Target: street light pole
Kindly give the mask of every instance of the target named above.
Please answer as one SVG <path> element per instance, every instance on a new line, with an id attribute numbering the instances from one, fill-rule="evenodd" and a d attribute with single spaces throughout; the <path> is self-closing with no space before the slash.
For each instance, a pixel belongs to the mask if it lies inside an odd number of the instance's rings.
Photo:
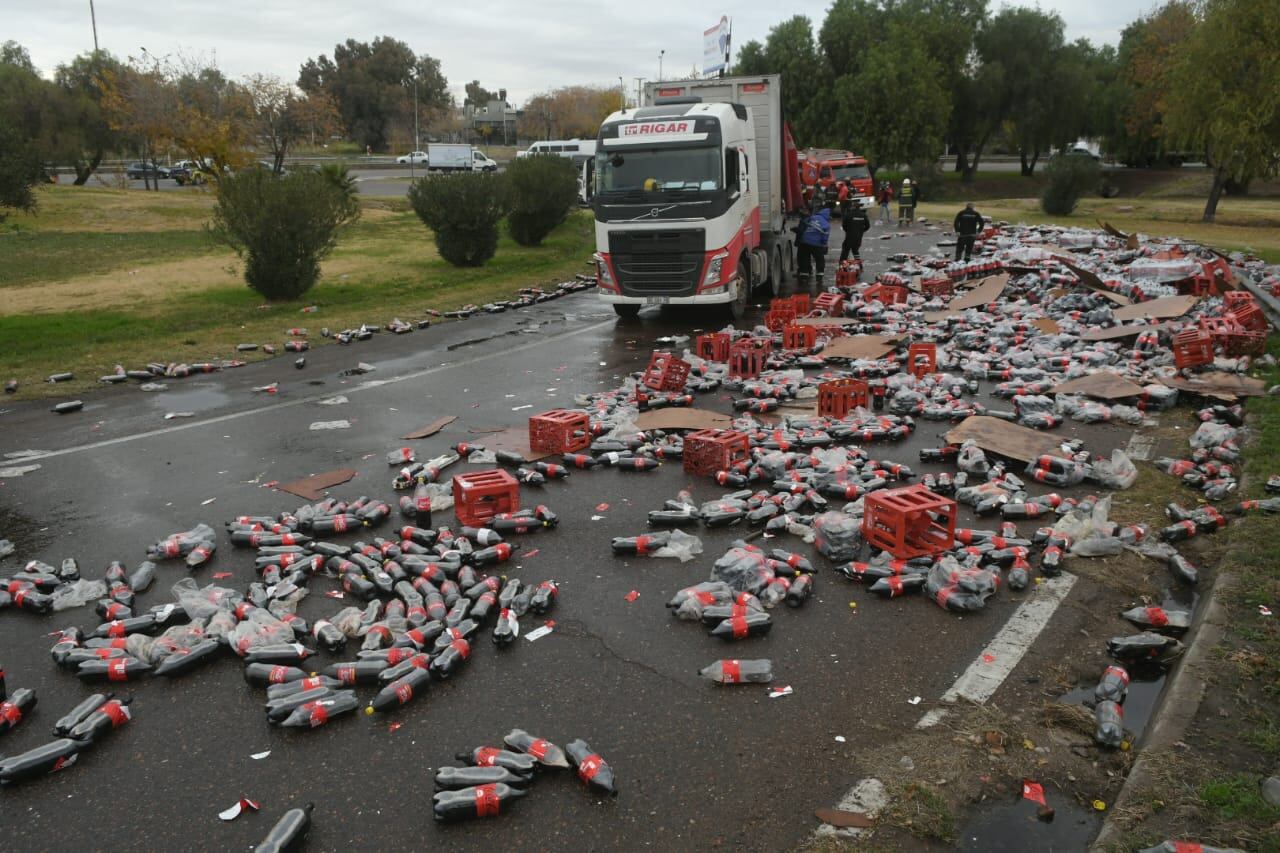
<path id="1" fill-rule="evenodd" d="M 626 90 L 625 89 L 624 79 L 620 74 L 619 78 L 621 102 L 621 109 L 625 110 L 627 106 Z"/>
<path id="2" fill-rule="evenodd" d="M 661 82 L 663 78 L 663 61 L 665 53 L 665 49 L 660 50 L 659 59 L 659 68 L 658 81 Z"/>
<path id="3" fill-rule="evenodd" d="M 634 79 L 636 83 L 636 105 L 638 109 L 642 104 L 642 85 L 645 79 L 640 77 L 635 77 Z"/>
<path id="4" fill-rule="evenodd" d="M 99 51 L 98 35 L 96 25 L 96 14 L 93 0 L 89 0 L 94 43 L 94 53 L 96 58 Z"/>

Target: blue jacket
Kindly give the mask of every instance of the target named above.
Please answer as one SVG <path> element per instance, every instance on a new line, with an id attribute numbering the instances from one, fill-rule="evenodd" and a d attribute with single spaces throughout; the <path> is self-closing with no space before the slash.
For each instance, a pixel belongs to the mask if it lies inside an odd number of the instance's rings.
<path id="1" fill-rule="evenodd" d="M 799 234 L 799 242 L 805 245 L 822 248 L 827 247 L 830 233 L 830 210 L 825 207 L 805 218 L 802 222 Z"/>

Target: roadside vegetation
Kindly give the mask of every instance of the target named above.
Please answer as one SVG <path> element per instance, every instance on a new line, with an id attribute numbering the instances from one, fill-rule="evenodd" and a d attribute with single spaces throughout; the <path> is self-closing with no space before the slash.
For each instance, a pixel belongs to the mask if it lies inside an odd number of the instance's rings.
<path id="1" fill-rule="evenodd" d="M 269 303 L 245 285 L 243 264 L 231 250 L 217 245 L 205 230 L 215 202 L 211 194 L 196 190 L 160 194 L 52 186 L 39 189 L 36 213 L 15 213 L 0 231 L 0 341 L 0 375 L 21 380 L 20 397 L 47 394 L 55 387 L 40 383 L 51 372 L 75 370 L 76 384 L 56 386 L 60 395 L 90 386 L 118 363 L 134 366 L 151 361 L 197 361 L 235 357 L 236 343 L 280 341 L 286 328 L 305 325 L 317 343 L 319 327 L 338 329 L 367 323 L 419 319 L 427 308 L 443 310 L 512 296 L 520 287 L 553 285 L 583 271 L 594 242 L 588 216 L 573 213 L 536 248 L 523 247 L 501 234 L 493 257 L 484 268 L 457 268 L 444 261 L 433 248 L 431 237 L 404 200 L 360 198 L 362 218 L 342 230 L 332 254 L 322 262 L 319 282 L 300 300 Z M 299 312 L 312 304 L 319 308 L 313 315 Z"/>

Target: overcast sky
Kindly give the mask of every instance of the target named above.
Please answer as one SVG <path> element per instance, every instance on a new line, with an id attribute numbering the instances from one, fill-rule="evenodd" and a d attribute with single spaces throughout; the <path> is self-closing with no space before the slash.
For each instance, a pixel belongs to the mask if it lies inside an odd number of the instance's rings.
<path id="1" fill-rule="evenodd" d="M 793 14 L 806 14 L 818 28 L 831 0 L 799 0 L 785 4 L 754 1 L 731 4 L 691 4 L 682 0 L 652 0 L 625 4 L 576 0 L 490 0 L 478 2 L 447 2 L 443 0 L 381 0 L 367 5 L 314 0 L 304 3 L 268 3 L 261 0 L 171 0 L 161 4 L 95 0 L 100 47 L 122 57 L 139 55 L 143 47 L 156 56 L 179 53 L 213 61 L 231 78 L 257 72 L 273 73 L 293 82 L 305 58 L 332 53 L 334 44 L 351 37 L 363 41 L 387 34 L 441 60 L 452 89 L 459 95 L 465 82 L 478 78 L 489 89 L 505 88 L 517 104 L 536 92 L 574 83 L 616 85 L 620 75 L 634 91 L 634 77 L 655 78 L 659 70 L 659 52 L 665 49 L 664 72 L 683 75 L 701 64 L 702 33 L 726 14 L 732 18 L 734 46 L 753 38 L 764 40 L 770 27 Z M 59 64 L 93 47 L 88 0 L 59 0 L 35 5 L 31 0 L 0 0 L 0 40 L 13 39 L 28 48 L 36 65 L 48 74 Z M 1066 22 L 1068 39 L 1084 37 L 1096 43 L 1117 43 L 1121 28 L 1154 6 L 1154 0 L 1041 0 L 1041 8 L 1057 11 Z"/>

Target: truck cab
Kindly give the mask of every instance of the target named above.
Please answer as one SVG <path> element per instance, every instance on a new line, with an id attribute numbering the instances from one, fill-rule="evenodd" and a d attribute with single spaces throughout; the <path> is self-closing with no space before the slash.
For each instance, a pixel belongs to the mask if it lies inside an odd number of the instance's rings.
<path id="1" fill-rule="evenodd" d="M 652 105 L 612 113 L 600 127 L 594 162 L 586 178 L 594 212 L 597 248 L 595 260 L 599 296 L 621 316 L 633 316 L 645 305 L 686 304 L 725 304 L 737 319 L 744 314 L 753 288 L 770 283 L 776 290 L 792 260 L 794 235 L 782 227 L 783 206 L 775 194 L 780 193 L 782 128 L 777 90 L 772 93 L 774 108 L 759 116 L 738 100 L 725 97 L 734 80 L 714 80 L 717 89 L 699 98 L 697 81 L 651 90 Z M 762 153 L 757 128 L 779 137 Z M 774 80 L 753 82 L 761 95 Z"/>

